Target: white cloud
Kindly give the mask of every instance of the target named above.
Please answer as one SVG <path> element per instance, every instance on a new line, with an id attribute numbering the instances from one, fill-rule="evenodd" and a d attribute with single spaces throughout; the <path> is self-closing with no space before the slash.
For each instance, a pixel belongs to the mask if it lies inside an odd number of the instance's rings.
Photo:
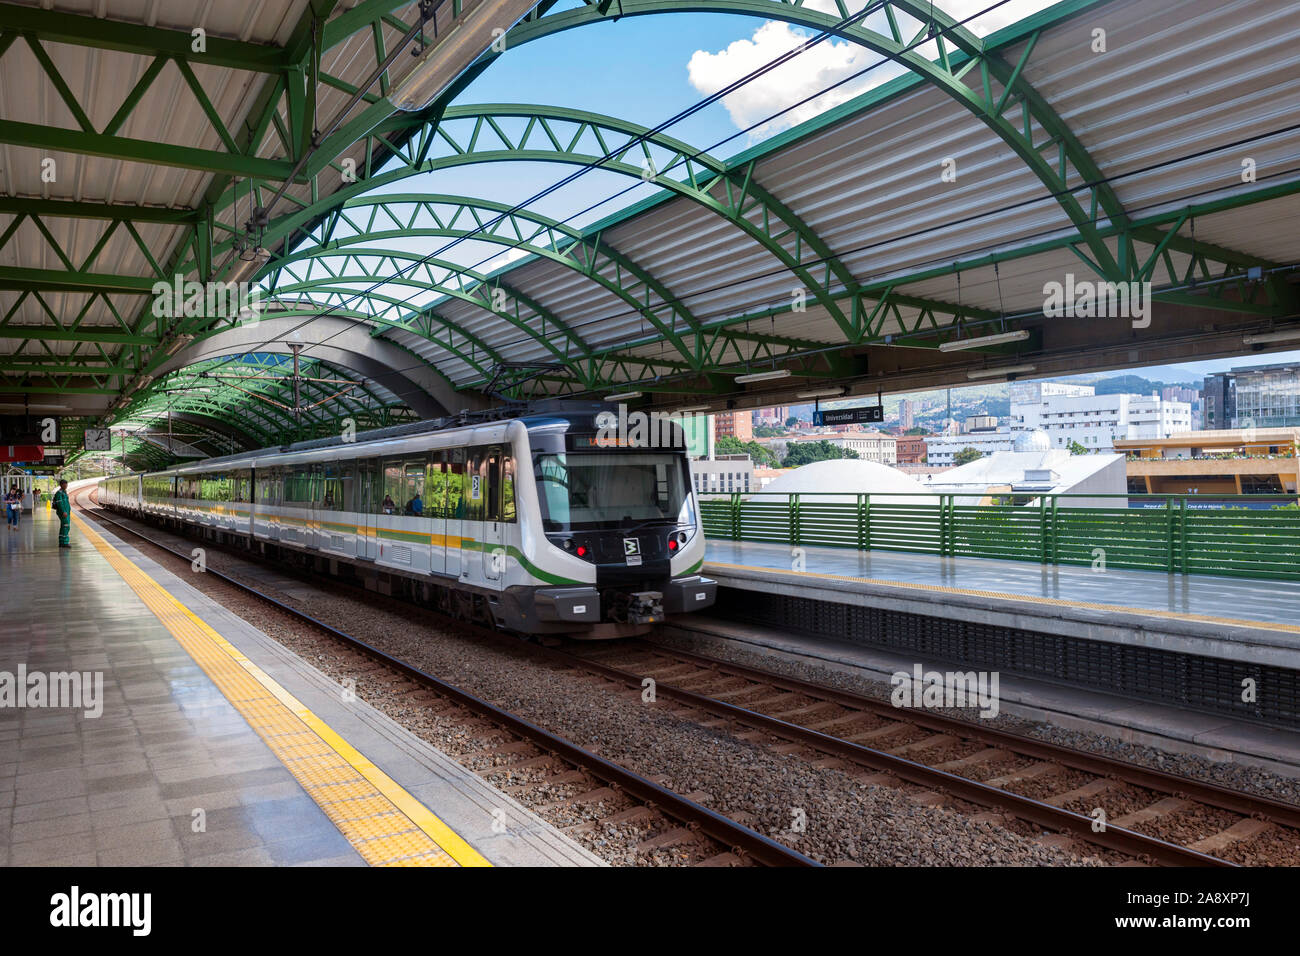
<path id="1" fill-rule="evenodd" d="M 900 68 L 888 63 L 821 95 L 767 123 L 762 120 L 862 70 L 881 58 L 855 43 L 825 40 L 723 97 L 722 101 L 737 128 L 763 123 L 751 135 L 758 138 L 805 121 L 899 74 Z M 757 28 L 751 38 L 734 41 L 717 54 L 697 49 L 688 63 L 688 76 L 693 86 L 702 94 L 711 95 L 807 41 L 807 35 L 784 22 L 768 21 Z"/>
<path id="2" fill-rule="evenodd" d="M 767 122 L 763 120 L 857 73 L 880 60 L 880 56 L 853 42 L 827 39 L 723 97 L 723 103 L 738 129 L 761 123 L 749 136 L 754 140 L 801 123 L 903 73 L 904 68 L 890 61 Z M 716 53 L 697 49 L 687 64 L 689 80 L 698 92 L 709 96 L 807 41 L 812 34 L 780 21 L 766 21 L 748 38 L 735 41 Z M 1056 0 L 1011 0 L 968 21 L 964 27 L 981 37 L 1049 6 Z M 994 0 L 942 0 L 937 6 L 958 22 L 988 9 Z M 804 7 L 839 17 L 839 10 L 833 0 L 806 0 Z M 895 16 L 904 35 L 910 38 L 920 26 L 917 20 L 900 13 Z M 864 21 L 865 27 L 889 34 L 884 15 L 877 10 Z M 919 54 L 933 58 L 938 56 L 936 44 L 928 42 L 916 47 Z M 848 11 L 855 12 L 863 8 L 866 0 L 849 0 Z"/>

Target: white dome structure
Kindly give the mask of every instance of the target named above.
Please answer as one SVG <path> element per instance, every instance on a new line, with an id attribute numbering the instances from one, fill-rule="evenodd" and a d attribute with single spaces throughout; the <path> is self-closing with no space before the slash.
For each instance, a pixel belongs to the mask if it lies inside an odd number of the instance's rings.
<path id="1" fill-rule="evenodd" d="M 1018 434 L 1014 442 L 1014 452 L 1045 452 L 1051 450 L 1051 439 L 1044 430 L 1036 429 Z"/>
<path id="2" fill-rule="evenodd" d="M 837 459 L 814 462 L 797 468 L 773 481 L 762 489 L 763 493 L 756 500 L 774 500 L 768 493 L 787 494 L 800 494 L 801 501 L 846 502 L 851 501 L 845 494 L 889 494 L 888 503 L 933 504 L 938 499 L 916 480 L 892 467 L 874 462 L 851 459 Z"/>

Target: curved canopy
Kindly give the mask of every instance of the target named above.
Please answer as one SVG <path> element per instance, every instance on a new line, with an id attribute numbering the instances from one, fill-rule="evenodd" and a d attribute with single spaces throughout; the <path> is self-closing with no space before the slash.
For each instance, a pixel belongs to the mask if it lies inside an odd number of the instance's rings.
<path id="1" fill-rule="evenodd" d="M 132 5 L 106 0 L 106 21 L 68 9 L 0 4 L 0 83 L 16 95 L 0 104 L 0 142 L 15 155 L 84 163 L 76 183 L 24 173 L 0 200 L 0 392 L 31 401 L 54 393 L 101 405 L 93 419 L 122 431 L 156 428 L 169 412 L 226 428 L 225 439 L 267 444 L 339 428 L 343 418 L 379 422 L 480 406 L 492 397 L 638 393 L 659 404 L 740 407 L 838 386 L 853 392 L 998 376 L 1000 366 L 1039 375 L 1168 359 L 1229 354 L 1247 333 L 1296 316 L 1300 132 L 1283 118 L 1300 113 L 1295 74 L 1300 28 L 1283 0 L 1258 0 L 1246 17 L 1211 0 L 1189 0 L 1172 22 L 1136 0 L 1068 0 L 985 37 L 928 0 L 786 2 L 782 0 L 646 0 L 542 2 L 423 112 L 399 112 L 388 99 L 410 56 L 380 68 L 418 20 L 418 5 L 372 0 L 346 5 L 265 0 L 256 19 L 241 0 L 210 14 L 208 50 L 187 53 L 186 9 L 169 25 L 133 23 Z M 666 130 L 561 105 L 461 103 L 474 80 L 520 47 L 582 26 L 673 13 L 712 13 L 783 21 L 858 46 L 899 75 L 801 125 L 724 160 Z M 524 163 L 559 182 L 588 169 L 636 202 L 603 219 L 449 189 L 466 169 L 521 168 Z M 1155 300 L 1146 324 L 1093 324 L 1046 314 L 1047 289 L 1065 279 L 1098 284 L 1151 283 Z M 202 281 L 259 280 L 265 311 L 157 315 L 155 283 L 179 277 Z M 292 347 L 321 379 L 355 382 L 347 393 L 290 415 L 274 410 Z M 943 342 L 1022 329 L 1017 343 L 940 352 Z M 88 54 L 107 81 L 92 92 L 65 79 Z M 378 71 L 382 75 L 338 124 L 324 124 Z M 151 115 L 170 117 L 154 148 L 141 143 Z M 284 195 L 250 231 L 250 210 L 279 189 Z M 783 383 L 750 386 L 738 377 L 769 374 Z M 246 265 L 252 238 L 269 254 Z M 166 106 L 192 96 L 196 112 Z M 211 375 L 265 376 L 248 384 Z"/>

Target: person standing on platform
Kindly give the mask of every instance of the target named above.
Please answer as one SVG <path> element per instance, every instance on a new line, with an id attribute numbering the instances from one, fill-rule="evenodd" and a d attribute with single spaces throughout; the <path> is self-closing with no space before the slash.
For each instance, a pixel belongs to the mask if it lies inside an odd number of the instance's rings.
<path id="1" fill-rule="evenodd" d="M 59 532 L 59 548 L 71 548 L 70 539 L 70 529 L 71 525 L 70 512 L 70 504 L 66 489 L 68 484 L 67 479 L 61 479 L 59 483 L 59 490 L 53 495 L 53 508 L 57 515 L 60 523 Z"/>
<path id="2" fill-rule="evenodd" d="M 4 497 L 4 505 L 7 524 L 11 531 L 17 531 L 22 508 L 22 496 L 17 484 L 13 484 Z"/>

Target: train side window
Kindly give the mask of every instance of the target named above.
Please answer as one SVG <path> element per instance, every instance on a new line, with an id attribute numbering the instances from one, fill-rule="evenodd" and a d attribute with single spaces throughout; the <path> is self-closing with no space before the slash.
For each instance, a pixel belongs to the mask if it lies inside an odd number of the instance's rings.
<path id="1" fill-rule="evenodd" d="M 506 522 L 515 522 L 517 518 L 514 485 L 514 474 L 515 462 L 508 446 L 502 456 L 502 519 Z"/>
<path id="2" fill-rule="evenodd" d="M 403 500 L 403 475 L 401 461 L 385 460 L 383 470 L 383 496 L 380 498 L 378 512 L 388 514 L 399 514 Z"/>
<path id="3" fill-rule="evenodd" d="M 466 455 L 464 449 L 449 449 L 445 452 L 447 473 L 446 488 L 447 492 L 446 507 L 446 517 L 453 520 L 465 518 L 466 500 L 468 492 L 465 486 L 466 478 Z"/>
<path id="4" fill-rule="evenodd" d="M 466 449 L 466 471 L 464 485 L 464 519 L 474 521 L 482 521 L 484 512 L 486 449 L 482 446 L 475 446 Z"/>
<path id="5" fill-rule="evenodd" d="M 501 464 L 502 454 L 499 446 L 493 446 L 486 449 L 484 465 L 484 475 L 486 484 L 484 498 L 484 520 L 496 522 L 501 520 Z"/>
<path id="6" fill-rule="evenodd" d="M 447 468 L 445 451 L 434 450 L 429 452 L 426 469 L 424 515 L 431 518 L 441 519 L 446 517 L 447 481 Z"/>
<path id="7" fill-rule="evenodd" d="M 341 492 L 336 499 L 336 508 L 350 513 L 359 510 L 356 505 L 358 498 L 357 466 L 355 461 L 350 460 L 339 464 L 339 480 L 341 487 Z"/>
<path id="8" fill-rule="evenodd" d="M 309 466 L 303 465 L 297 465 L 285 469 L 285 481 L 284 504 L 296 508 L 308 507 L 312 499 L 311 486 L 311 474 Z"/>
<path id="9" fill-rule="evenodd" d="M 319 467 L 318 506 L 321 510 L 335 511 L 341 509 L 343 494 L 341 472 L 341 466 L 333 463 L 326 463 Z"/>
<path id="10" fill-rule="evenodd" d="M 426 503 L 424 499 L 425 489 L 425 463 L 421 461 L 407 461 L 404 465 L 403 497 L 400 503 L 403 514 L 410 516 L 424 516 Z"/>

